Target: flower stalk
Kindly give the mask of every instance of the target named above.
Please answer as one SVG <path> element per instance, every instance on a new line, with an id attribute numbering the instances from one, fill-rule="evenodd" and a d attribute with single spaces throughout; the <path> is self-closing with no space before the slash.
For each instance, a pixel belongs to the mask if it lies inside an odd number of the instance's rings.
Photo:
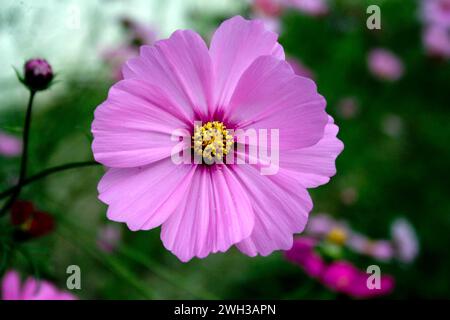
<path id="1" fill-rule="evenodd" d="M 77 162 L 65 164 L 49 168 L 42 171 L 28 178 L 25 178 L 20 186 L 22 187 L 47 177 L 48 176 L 60 172 L 73 169 L 94 166 L 99 166 L 100 164 L 94 161 L 86 161 L 82 162 Z M 1 192 L 0 193 L 0 200 L 14 193 L 17 187 L 15 186 Z"/>
<path id="2" fill-rule="evenodd" d="M 32 113 L 32 107 L 36 91 L 30 89 L 30 94 L 27 108 L 24 126 L 23 139 L 23 146 L 21 159 L 19 179 L 10 199 L 8 200 L 0 210 L 0 216 L 4 215 L 11 206 L 19 196 L 22 188 L 23 181 L 25 180 L 27 172 L 28 156 L 29 134 L 31 125 Z"/>

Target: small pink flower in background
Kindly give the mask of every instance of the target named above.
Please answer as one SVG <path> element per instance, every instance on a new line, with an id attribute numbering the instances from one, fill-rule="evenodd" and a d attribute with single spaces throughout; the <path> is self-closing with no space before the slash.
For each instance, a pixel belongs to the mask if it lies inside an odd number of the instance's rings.
<path id="1" fill-rule="evenodd" d="M 123 79 L 122 70 L 122 64 L 129 59 L 138 55 L 138 51 L 134 48 L 127 45 L 128 46 L 124 46 L 112 49 L 106 49 L 101 52 L 102 59 L 108 64 L 112 71 L 112 79 L 119 81 Z"/>
<path id="2" fill-rule="evenodd" d="M 355 117 L 359 111 L 359 105 L 357 99 L 354 97 L 345 97 L 340 100 L 337 105 L 337 111 L 339 116 L 345 119 L 351 119 Z"/>
<path id="3" fill-rule="evenodd" d="M 283 0 L 252 0 L 252 11 L 253 11 L 251 15 L 252 19 L 257 19 L 262 20 L 267 30 L 280 34 L 281 30 L 280 16 L 283 10 Z"/>
<path id="4" fill-rule="evenodd" d="M 326 214 L 316 214 L 311 216 L 308 223 L 306 228 L 305 233 L 320 239 L 325 239 L 331 242 L 335 243 L 339 245 L 345 244 L 351 232 L 351 230 L 347 224 L 341 221 L 337 221 L 332 217 Z"/>
<path id="5" fill-rule="evenodd" d="M 400 79 L 403 75 L 404 71 L 404 67 L 402 61 L 394 54 L 392 52 L 385 49 L 378 48 L 373 50 L 369 54 L 368 59 L 368 63 L 369 69 L 373 75 L 381 79 L 385 80 L 394 81 Z"/>
<path id="6" fill-rule="evenodd" d="M 253 17 L 252 15 L 252 19 L 256 19 L 261 20 L 264 24 L 265 28 L 268 30 L 276 33 L 279 34 L 282 32 L 281 23 L 279 19 L 280 18 L 275 17 L 263 16 L 254 15 Z"/>
<path id="7" fill-rule="evenodd" d="M 423 39 L 424 45 L 427 52 L 430 56 L 433 56 L 445 58 L 450 58 L 450 29 L 448 30 L 436 24 L 426 27 L 424 32 Z"/>
<path id="8" fill-rule="evenodd" d="M 324 237 L 328 234 L 330 230 L 336 226 L 336 221 L 330 216 L 326 214 L 320 213 L 311 216 L 308 222 L 306 230 L 308 233 L 315 236 Z M 340 227 L 347 229 L 347 226 L 345 226 L 341 224 Z"/>
<path id="9" fill-rule="evenodd" d="M 400 218 L 395 220 L 391 228 L 391 235 L 394 246 L 395 254 L 399 260 L 405 263 L 411 263 L 417 256 L 419 252 L 419 242 L 415 231 L 413 227 L 405 218 Z"/>
<path id="10" fill-rule="evenodd" d="M 260 15 L 271 17 L 276 17 L 280 15 L 282 13 L 283 9 L 283 4 L 284 0 L 253 0 L 253 4 L 252 2 L 254 12 Z"/>
<path id="11" fill-rule="evenodd" d="M 97 246 L 103 251 L 109 253 L 113 252 L 119 246 L 120 242 L 122 236 L 120 227 L 116 225 L 109 224 L 104 226 L 99 230 L 97 238 Z"/>
<path id="12" fill-rule="evenodd" d="M 389 261 L 393 256 L 393 249 L 390 241 L 384 240 L 373 240 L 351 229 L 346 222 L 337 220 L 327 214 L 321 213 L 323 214 L 316 214 L 310 217 L 305 232 L 308 235 L 320 240 L 324 240 L 339 245 L 344 245 L 355 252 L 361 254 L 369 256 L 380 261 Z"/>
<path id="13" fill-rule="evenodd" d="M 154 30 L 139 22 L 127 17 L 122 17 L 120 22 L 125 32 L 125 39 L 124 43 L 114 48 L 109 48 L 102 50 L 101 55 L 102 59 L 112 68 L 112 78 L 117 81 L 124 79 L 121 70 L 123 64 L 131 58 L 139 55 L 139 49 L 141 45 L 148 45 L 153 44 L 156 40 L 156 34 Z"/>
<path id="14" fill-rule="evenodd" d="M 285 0 L 286 5 L 291 8 L 295 9 L 305 14 L 313 16 L 323 16 L 327 14 L 328 14 L 329 10 L 328 1 L 326 0 Z"/>
<path id="15" fill-rule="evenodd" d="M 378 296 L 388 295 L 393 291 L 395 284 L 394 278 L 391 276 L 382 274 L 380 281 L 380 289 L 375 288 L 370 289 L 367 284 L 367 279 L 369 278 L 369 274 L 359 269 L 352 264 L 346 261 L 335 261 L 326 268 L 321 278 L 323 284 L 332 290 L 338 292 L 348 295 L 352 297 L 361 299 L 372 298 Z"/>
<path id="16" fill-rule="evenodd" d="M 325 262 L 319 254 L 314 251 L 314 249 L 317 243 L 317 240 L 307 237 L 301 237 L 295 239 L 292 248 L 288 251 L 285 252 L 286 259 L 302 267 L 306 274 L 314 278 L 320 277 L 324 271 L 326 265 Z"/>
<path id="17" fill-rule="evenodd" d="M 307 78 L 314 79 L 314 75 L 312 71 L 307 67 L 298 59 L 293 58 L 291 57 L 287 57 L 286 60 L 290 65 L 294 71 L 294 73 L 300 76 L 306 77 Z"/>
<path id="18" fill-rule="evenodd" d="M 370 275 L 359 269 L 349 262 L 345 261 L 335 261 L 327 264 L 321 256 L 314 250 L 318 242 L 316 239 L 306 237 L 295 238 L 293 247 L 288 251 L 285 252 L 286 259 L 300 266 L 310 277 L 318 279 L 324 285 L 334 291 L 348 295 L 355 298 L 363 299 L 390 294 L 394 288 L 394 278 L 389 275 L 381 275 L 380 284 L 380 289 L 370 289 L 367 285 L 367 280 Z"/>
<path id="19" fill-rule="evenodd" d="M 111 87 L 107 100 L 97 108 L 92 128 L 94 139 L 92 147 L 95 159 L 108 168 L 98 187 L 100 199 L 109 206 L 107 215 L 110 220 L 126 223 L 131 230 L 147 230 L 162 226 L 161 236 L 164 246 L 182 261 L 188 261 L 194 257 L 204 258 L 211 253 L 227 251 L 233 244 L 249 256 L 268 255 L 275 250 L 292 248 L 293 234 L 303 231 L 313 203 L 306 189 L 327 183 L 336 172 L 335 159 L 344 147 L 337 137 L 338 128 L 325 111 L 325 99 L 317 93 L 317 88 L 312 80 L 297 76 L 285 60 L 283 48 L 277 41 L 277 34 L 266 30 L 262 21 L 249 21 L 237 16 L 223 22 L 214 34 L 209 49 L 198 33 L 188 30 L 174 32 L 169 39 L 158 41 L 152 46 L 141 46 L 140 56 L 127 61 L 123 69 L 124 80 Z M 182 150 L 179 143 L 171 138 L 175 130 L 183 129 L 190 137 L 198 133 L 199 128 L 194 127 L 194 122 L 199 120 L 206 125 L 218 129 L 278 129 L 280 137 L 280 166 L 276 175 L 260 175 L 260 165 L 196 164 L 175 164 L 170 157 Z M 190 142 L 182 147 L 188 154 L 197 147 Z M 196 150 L 202 154 L 211 145 Z M 218 151 L 226 151 L 223 146 Z"/>
<path id="20" fill-rule="evenodd" d="M 390 241 L 386 240 L 374 240 L 370 239 L 364 235 L 354 232 L 348 237 L 347 246 L 355 252 L 369 256 L 377 260 L 385 262 L 389 261 L 393 258 L 394 254 L 392 245 Z"/>
<path id="21" fill-rule="evenodd" d="M 37 280 L 29 276 L 22 285 L 20 275 L 15 271 L 8 271 L 5 275 L 2 281 L 1 292 L 1 298 L 4 300 L 76 300 L 77 298 L 70 293 L 58 289 L 52 284 L 44 280 Z"/>
<path id="22" fill-rule="evenodd" d="M 426 23 L 431 24 L 436 24 L 441 27 L 450 28 L 450 0 L 422 0 L 422 10 L 424 19 Z"/>
<path id="23" fill-rule="evenodd" d="M 0 132 L 0 156 L 10 157 L 14 157 L 20 155 L 22 151 L 22 141 L 18 138 L 14 136 L 4 133 Z"/>
<path id="24" fill-rule="evenodd" d="M 391 260 L 394 255 L 393 248 L 391 242 L 387 240 L 376 240 L 378 241 L 373 241 L 369 243 L 369 247 L 368 252 L 370 252 L 370 255 L 376 259 L 382 261 L 387 261 Z"/>

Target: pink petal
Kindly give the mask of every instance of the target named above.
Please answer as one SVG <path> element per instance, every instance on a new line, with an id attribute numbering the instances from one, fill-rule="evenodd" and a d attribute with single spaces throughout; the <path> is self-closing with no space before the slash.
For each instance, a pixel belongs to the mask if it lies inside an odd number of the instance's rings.
<path id="1" fill-rule="evenodd" d="M 324 0 L 286 0 L 286 5 L 296 9 L 308 15 L 315 16 L 321 16 L 326 15 L 329 11 L 328 5 L 326 1 Z"/>
<path id="2" fill-rule="evenodd" d="M 12 157 L 20 155 L 22 151 L 22 141 L 18 138 L 14 136 L 0 132 L 0 155 L 8 157 Z"/>
<path id="3" fill-rule="evenodd" d="M 166 248 L 174 253 L 184 263 L 194 257 L 204 258 L 211 253 L 227 251 L 230 246 L 249 236 L 254 226 L 254 216 L 250 201 L 231 169 L 225 166 L 217 166 L 213 168 L 198 168 L 191 183 L 190 189 L 184 196 L 184 200 L 173 215 L 162 225 L 161 238 Z"/>
<path id="4" fill-rule="evenodd" d="M 350 289 L 361 282 L 360 272 L 355 266 L 350 263 L 346 261 L 335 261 L 330 264 L 325 270 L 322 276 L 321 280 L 323 284 L 332 290 L 349 294 L 350 293 Z"/>
<path id="5" fill-rule="evenodd" d="M 284 59 L 284 54 L 282 48 L 277 42 L 277 35 L 270 31 L 266 30 L 262 21 L 256 20 L 249 21 L 244 19 L 240 16 L 235 16 L 221 24 L 214 34 L 211 42 L 210 53 L 214 68 L 215 78 L 215 105 L 220 109 L 226 107 L 242 74 L 259 56 L 272 54 L 278 58 Z"/>
<path id="6" fill-rule="evenodd" d="M 392 52 L 386 49 L 380 48 L 375 49 L 371 50 L 368 56 L 368 66 L 373 75 L 381 79 L 391 81 L 395 81 L 399 79 L 403 76 L 405 70 L 404 65 L 401 59 L 396 55 Z"/>
<path id="7" fill-rule="evenodd" d="M 20 298 L 20 292 L 21 288 L 20 277 L 18 273 L 14 271 L 8 271 L 4 276 L 2 283 L 2 299 L 5 300 L 19 300 Z"/>
<path id="8" fill-rule="evenodd" d="M 169 39 L 157 41 L 154 46 L 145 46 L 141 47 L 140 57 L 128 60 L 123 69 L 123 74 L 125 79 L 134 78 L 139 78 L 149 83 L 165 89 L 169 95 L 173 98 L 177 105 L 181 107 L 186 115 L 191 119 L 196 115 L 203 117 L 208 114 L 208 110 L 212 110 L 212 66 L 207 46 L 198 34 L 189 30 L 177 30 Z"/>
<path id="9" fill-rule="evenodd" d="M 309 276 L 314 277 L 319 277 L 326 268 L 325 262 L 319 254 L 314 251 L 317 242 L 314 238 L 302 237 L 294 240 L 293 246 L 290 250 L 285 252 L 285 255 L 288 260 L 299 265 Z"/>
<path id="10" fill-rule="evenodd" d="M 395 285 L 395 281 L 393 277 L 385 274 L 381 275 L 380 283 L 380 287 L 378 290 L 377 288 L 369 289 L 367 285 L 367 280 L 369 275 L 362 271 L 360 271 L 359 275 L 355 278 L 351 285 L 343 292 L 355 298 L 364 299 L 373 298 L 379 296 L 387 295 L 391 293 L 394 289 Z"/>
<path id="11" fill-rule="evenodd" d="M 308 214 L 312 208 L 312 201 L 307 191 L 294 180 L 280 172 L 276 175 L 270 176 L 262 176 L 256 167 L 248 166 L 239 166 L 238 175 L 249 196 L 253 199 L 253 207 L 255 215 L 255 225 L 252 233 L 250 237 L 240 242 L 237 246 L 242 252 L 250 256 L 260 255 L 267 256 L 275 250 L 287 250 L 291 248 L 293 243 L 293 234 L 303 231 L 307 221 Z"/>
<path id="12" fill-rule="evenodd" d="M 323 138 L 315 145 L 305 148 L 287 151 L 280 155 L 280 166 L 282 170 L 286 170 L 302 184 L 305 188 L 313 188 L 327 183 L 336 173 L 335 161 L 337 157 L 342 151 L 344 147 L 342 142 L 336 137 L 339 129 L 333 122 L 332 118 L 329 116 L 329 122 L 326 126 Z"/>
<path id="13" fill-rule="evenodd" d="M 98 188 L 100 200 L 109 205 L 107 215 L 110 220 L 121 222 L 126 222 L 129 228 L 134 231 L 139 230 L 148 230 L 163 224 L 178 205 L 185 195 L 195 170 L 195 166 L 191 165 L 175 165 L 170 158 L 167 158 L 144 167 L 130 168 L 113 168 L 109 169 L 100 182 Z"/>
<path id="14" fill-rule="evenodd" d="M 330 216 L 324 213 L 320 213 L 318 214 L 312 215 L 309 219 L 306 229 L 306 232 L 310 235 L 318 236 L 323 237 L 327 235 L 338 223 Z"/>
<path id="15" fill-rule="evenodd" d="M 92 131 L 94 138 L 92 147 L 95 159 L 99 162 L 110 167 L 132 167 L 144 165 L 168 157 L 174 152 L 174 148 L 179 142 L 171 139 L 174 130 L 184 128 L 189 132 L 188 127 L 181 114 L 180 110 L 162 90 L 143 81 L 133 80 L 123 80 L 112 87 L 107 100 L 95 110 L 95 119 L 92 125 Z"/>
<path id="16" fill-rule="evenodd" d="M 71 294 L 67 292 L 61 291 L 52 284 L 45 280 L 39 281 L 35 279 L 30 277 L 25 281 L 23 289 L 22 294 L 21 300 L 75 300 L 76 298 Z"/>
<path id="17" fill-rule="evenodd" d="M 328 117 L 325 111 L 326 100 L 317 93 L 316 85 L 312 80 L 295 75 L 287 62 L 270 56 L 264 56 L 255 60 L 253 64 L 244 72 L 237 86 L 225 115 L 230 123 L 241 129 L 279 129 L 280 141 L 280 150 L 304 148 L 316 144 L 323 136 Z"/>
<path id="18" fill-rule="evenodd" d="M 25 281 L 22 293 L 22 300 L 54 300 L 57 295 L 57 289 L 51 284 L 45 281 L 39 281 L 33 278 L 29 278 Z"/>

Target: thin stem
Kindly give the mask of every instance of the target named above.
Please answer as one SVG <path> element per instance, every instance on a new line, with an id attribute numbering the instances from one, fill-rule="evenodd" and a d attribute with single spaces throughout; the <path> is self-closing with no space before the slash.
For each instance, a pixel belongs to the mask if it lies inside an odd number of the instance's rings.
<path id="1" fill-rule="evenodd" d="M 44 178 L 55 173 L 61 172 L 67 170 L 84 167 L 101 165 L 94 161 L 86 161 L 84 162 L 75 162 L 49 168 L 42 171 L 26 179 L 22 182 L 21 187 L 25 186 L 31 183 Z M 1 199 L 13 193 L 17 186 L 14 186 L 4 191 L 0 192 L 0 199 Z"/>
<path id="2" fill-rule="evenodd" d="M 21 191 L 22 183 L 26 177 L 28 160 L 28 151 L 30 126 L 31 126 L 32 107 L 36 91 L 32 90 L 31 89 L 28 103 L 25 120 L 23 136 L 22 154 L 21 158 L 20 171 L 19 179 L 16 187 L 15 187 L 11 197 L 0 210 L 0 216 L 4 215 L 9 208 L 19 196 Z"/>

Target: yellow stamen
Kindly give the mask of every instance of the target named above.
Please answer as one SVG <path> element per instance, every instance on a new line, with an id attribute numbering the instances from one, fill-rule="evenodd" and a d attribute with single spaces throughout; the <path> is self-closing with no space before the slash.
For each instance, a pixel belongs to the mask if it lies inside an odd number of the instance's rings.
<path id="1" fill-rule="evenodd" d="M 198 155 L 202 155 L 206 160 L 211 161 L 213 157 L 222 160 L 223 157 L 229 153 L 234 143 L 234 139 L 222 122 L 216 121 L 211 121 L 201 126 L 197 125 L 194 129 L 193 142 L 194 153 Z"/>

